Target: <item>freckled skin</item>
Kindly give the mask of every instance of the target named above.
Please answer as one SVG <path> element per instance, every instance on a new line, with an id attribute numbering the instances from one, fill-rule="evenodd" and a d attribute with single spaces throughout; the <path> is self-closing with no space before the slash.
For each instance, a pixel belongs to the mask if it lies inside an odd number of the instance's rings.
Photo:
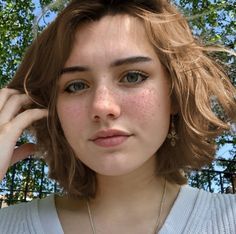
<path id="1" fill-rule="evenodd" d="M 59 95 L 57 105 L 57 109 L 59 118 L 66 137 L 75 152 L 77 157 L 85 164 L 97 173 L 104 175 L 123 175 L 131 172 L 142 166 L 145 162 L 154 158 L 155 153 L 164 141 L 168 133 L 171 110 L 171 106 L 169 94 L 170 87 L 166 73 L 152 47 L 148 41 L 142 23 L 129 16 L 121 15 L 117 16 L 107 16 L 98 21 L 90 23 L 84 26 L 77 31 L 76 38 L 72 52 L 64 67 L 81 65 L 90 67 L 91 71 L 76 75 L 66 74 L 62 75 L 59 81 Z M 117 129 L 125 131 L 134 135 L 119 146 L 111 148 L 103 148 L 96 145 L 89 140 L 97 131 L 108 128 Z M 148 79 L 136 86 L 135 85 L 127 87 L 119 82 L 119 78 L 126 70 L 138 70 L 143 71 L 149 75 Z M 143 63 L 116 68 L 109 67 L 111 61 L 137 55 L 147 56 L 153 59 L 151 62 Z M 69 94 L 62 91 L 67 83 L 74 79 L 84 79 L 89 83 L 90 88 L 81 93 Z"/>

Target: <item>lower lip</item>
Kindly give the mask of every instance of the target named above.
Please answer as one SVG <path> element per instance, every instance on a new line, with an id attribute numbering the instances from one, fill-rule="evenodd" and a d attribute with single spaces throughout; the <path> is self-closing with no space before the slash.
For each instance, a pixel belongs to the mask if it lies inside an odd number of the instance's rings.
<path id="1" fill-rule="evenodd" d="M 112 147 L 117 146 L 121 144 L 129 138 L 129 136 L 112 136 L 114 137 L 100 138 L 99 138 L 93 141 L 96 145 L 103 147 Z"/>

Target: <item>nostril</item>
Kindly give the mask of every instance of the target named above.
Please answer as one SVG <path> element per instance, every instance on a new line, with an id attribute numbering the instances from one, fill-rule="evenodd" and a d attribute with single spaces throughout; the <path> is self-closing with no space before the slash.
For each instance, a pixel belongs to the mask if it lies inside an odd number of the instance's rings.
<path id="1" fill-rule="evenodd" d="M 115 117 L 115 115 L 110 113 L 109 115 L 108 113 L 108 117 L 114 119 Z"/>
<path id="2" fill-rule="evenodd" d="M 106 115 L 107 119 L 115 119 L 116 118 L 114 114 L 110 113 Z M 103 118 L 100 117 L 102 116 L 96 115 L 95 115 L 94 118 L 95 121 L 97 121 Z"/>
<path id="3" fill-rule="evenodd" d="M 94 116 L 94 118 L 96 121 L 99 120 L 99 116 L 95 115 L 97 116 Z"/>

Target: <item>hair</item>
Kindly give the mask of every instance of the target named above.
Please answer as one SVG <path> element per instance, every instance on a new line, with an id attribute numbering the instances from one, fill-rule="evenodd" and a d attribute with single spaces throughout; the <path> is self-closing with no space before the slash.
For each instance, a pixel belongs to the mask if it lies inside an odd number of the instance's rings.
<path id="1" fill-rule="evenodd" d="M 165 176 L 167 180 L 173 183 L 182 184 L 187 183 L 182 171 L 188 169 L 197 169 L 209 163 L 214 159 L 215 151 L 215 138 L 229 129 L 228 121 L 234 121 L 236 116 L 235 99 L 235 89 L 222 68 L 209 55 L 215 48 L 206 47 L 194 38 L 186 20 L 170 2 L 163 0 L 131 0 L 127 1 L 117 0 L 73 0 L 44 31 L 39 35 L 28 49 L 13 79 L 8 86 L 27 94 L 35 103 L 27 108 L 47 108 L 49 112 L 49 117 L 38 121 L 31 125 L 38 142 L 38 151 L 41 152 L 49 166 L 49 176 L 59 182 L 60 186 L 69 194 L 78 197 L 95 197 L 97 188 L 96 174 L 77 158 L 64 134 L 56 111 L 57 91 L 57 82 L 61 74 L 61 71 L 71 52 L 76 31 L 80 25 L 99 20 L 104 16 L 108 15 L 127 14 L 142 21 L 148 37 L 162 64 L 168 71 L 171 84 L 171 99 L 177 106 L 178 112 L 173 118 L 178 135 L 178 139 L 175 147 L 171 146 L 168 138 L 157 152 L 156 163 L 156 169 L 157 175 Z M 224 111 L 224 118 L 217 116 L 212 109 L 212 103 L 216 100 Z"/>

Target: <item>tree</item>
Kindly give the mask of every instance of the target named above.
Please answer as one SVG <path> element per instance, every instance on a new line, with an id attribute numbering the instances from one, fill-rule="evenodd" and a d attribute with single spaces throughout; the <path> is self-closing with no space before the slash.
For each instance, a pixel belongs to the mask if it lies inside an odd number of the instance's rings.
<path id="1" fill-rule="evenodd" d="M 236 14 L 235 8 L 236 4 L 234 0 L 225 1 L 221 0 L 194 0 L 190 1 L 186 0 L 176 0 L 176 4 L 181 8 L 183 12 L 188 18 L 192 29 L 196 37 L 201 39 L 205 44 L 210 45 L 216 44 L 223 45 L 228 48 L 235 51 L 236 47 L 236 39 L 235 35 L 236 29 L 236 24 L 235 20 Z M 218 157 L 219 161 L 213 164 L 209 169 L 220 169 L 226 172 L 236 172 L 235 159 L 236 161 L 236 138 L 235 125 L 232 125 L 232 132 L 226 132 L 216 140 L 219 149 L 227 144 L 229 147 L 229 152 L 232 163 L 225 160 L 221 157 Z M 226 53 L 215 53 L 214 56 L 227 70 L 232 83 L 236 86 L 236 60 L 234 56 Z M 209 186 L 209 174 L 202 172 L 190 180 L 193 185 L 200 181 L 203 186 Z M 218 178 L 219 173 L 215 175 L 211 174 L 211 181 L 219 184 L 219 181 L 224 181 L 224 183 L 229 184 L 232 180 L 232 176 L 228 176 L 227 178 Z M 222 117 L 223 113 L 219 105 L 215 105 L 215 112 Z"/>

